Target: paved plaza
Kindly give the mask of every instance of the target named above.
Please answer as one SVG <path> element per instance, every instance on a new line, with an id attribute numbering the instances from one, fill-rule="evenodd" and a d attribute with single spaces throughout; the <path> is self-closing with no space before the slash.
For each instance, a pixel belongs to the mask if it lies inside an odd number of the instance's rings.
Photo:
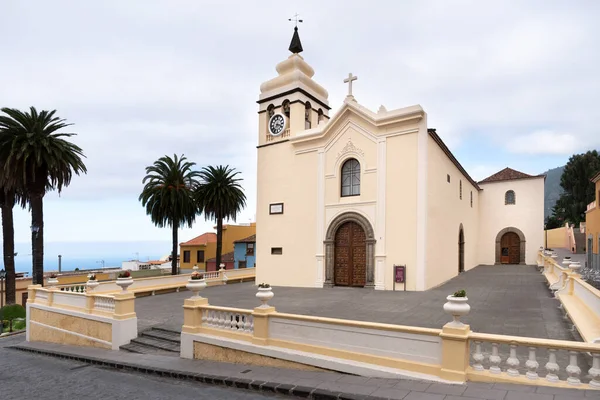
<path id="1" fill-rule="evenodd" d="M 270 302 L 279 312 L 434 328 L 440 328 L 451 319 L 442 309 L 446 296 L 460 289 L 466 289 L 472 312 L 462 320 L 471 325 L 472 331 L 509 335 L 567 340 L 580 339 L 573 336 L 569 322 L 563 319 L 563 313 L 558 309 L 559 301 L 553 298 L 541 273 L 533 266 L 511 265 L 479 266 L 462 274 L 439 287 L 425 292 L 388 292 L 365 289 L 335 287 L 327 289 L 274 287 L 275 298 Z M 183 300 L 191 295 L 188 291 L 135 299 L 140 331 L 153 326 L 162 326 L 180 330 L 183 323 Z M 252 309 L 261 303 L 255 298 L 256 288 L 253 282 L 206 288 L 200 295 L 208 298 L 210 305 Z"/>

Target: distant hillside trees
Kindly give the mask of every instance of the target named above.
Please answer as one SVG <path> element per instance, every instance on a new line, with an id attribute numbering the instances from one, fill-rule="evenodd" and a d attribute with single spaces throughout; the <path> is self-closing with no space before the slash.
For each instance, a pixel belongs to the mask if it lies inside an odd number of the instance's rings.
<path id="1" fill-rule="evenodd" d="M 594 200 L 595 196 L 594 191 L 594 185 L 590 180 L 600 169 L 600 155 L 595 149 L 582 154 L 578 154 L 571 156 L 563 171 L 560 182 L 563 192 L 560 196 L 553 209 L 553 215 L 547 218 L 546 223 L 546 229 L 562 226 L 566 221 L 576 225 L 585 220 L 585 213 L 587 205 Z"/>

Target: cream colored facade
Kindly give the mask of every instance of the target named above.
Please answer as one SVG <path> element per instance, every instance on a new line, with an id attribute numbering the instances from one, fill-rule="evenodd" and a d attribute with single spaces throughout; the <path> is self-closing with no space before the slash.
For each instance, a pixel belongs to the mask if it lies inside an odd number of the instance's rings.
<path id="1" fill-rule="evenodd" d="M 382 290 L 392 290 L 394 286 L 394 265 L 406 265 L 406 290 L 424 290 L 438 285 L 466 270 L 483 263 L 494 264 L 495 236 L 503 229 L 516 227 L 525 232 L 528 239 L 527 263 L 535 264 L 535 252 L 543 243 L 543 177 L 526 181 L 536 186 L 533 190 L 516 182 L 520 198 L 532 197 L 515 207 L 494 210 L 499 197 L 504 203 L 503 187 L 511 187 L 512 183 L 488 183 L 489 195 L 471 178 L 433 130 L 427 128 L 427 114 L 419 105 L 388 111 L 382 106 L 376 113 L 361 106 L 350 92 L 337 112 L 330 115 L 327 91 L 312 79 L 314 71 L 299 54 L 295 53 L 275 67 L 279 76 L 262 84 L 259 98 L 257 205 L 257 281 L 279 286 L 324 287 L 336 285 L 337 253 L 336 236 L 340 228 L 350 222 L 357 223 L 364 232 L 364 249 L 351 248 L 350 252 L 364 252 L 364 282 L 353 284 Z M 342 166 L 350 159 L 358 160 L 360 171 L 360 194 L 342 197 Z M 285 118 L 285 130 L 274 136 L 269 129 L 270 117 L 281 113 Z"/>

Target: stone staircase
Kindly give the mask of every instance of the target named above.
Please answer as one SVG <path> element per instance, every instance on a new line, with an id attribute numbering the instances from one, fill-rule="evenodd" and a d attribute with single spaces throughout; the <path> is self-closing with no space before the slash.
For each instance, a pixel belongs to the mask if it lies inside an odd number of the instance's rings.
<path id="1" fill-rule="evenodd" d="M 120 349 L 128 352 L 144 354 L 152 354 L 169 355 L 179 357 L 180 353 L 180 336 L 181 332 L 164 328 L 153 327 L 139 333 L 137 338 L 134 339 L 128 344 L 119 347 Z"/>
<path id="2" fill-rule="evenodd" d="M 582 233 L 577 230 L 577 231 L 574 232 L 574 236 L 576 247 L 576 253 L 579 254 L 583 254 L 587 253 L 583 250 L 586 246 L 586 234 Z"/>

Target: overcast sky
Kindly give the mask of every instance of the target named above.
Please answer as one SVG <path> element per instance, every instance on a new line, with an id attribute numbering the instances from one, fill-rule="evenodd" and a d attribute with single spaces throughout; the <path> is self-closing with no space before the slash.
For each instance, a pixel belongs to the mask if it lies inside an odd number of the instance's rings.
<path id="1" fill-rule="evenodd" d="M 600 130 L 596 121 L 600 104 L 600 1 L 343 1 L 257 1 L 84 1 L 0 0 L 0 106 L 22 108 L 57 109 L 60 116 L 73 123 L 74 141 L 84 149 L 89 174 L 75 178 L 62 195 L 48 194 L 44 205 L 46 241 L 105 241 L 170 240 L 170 230 L 154 228 L 138 200 L 145 167 L 161 156 L 183 153 L 200 166 L 226 164 L 241 170 L 249 205 L 237 222 L 254 221 L 256 189 L 257 100 L 261 83 L 275 76 L 275 65 L 287 57 L 293 26 L 287 19 L 297 11 L 305 21 L 299 28 L 306 61 L 317 71 L 313 78 L 329 91 L 332 113 L 340 106 L 347 89 L 342 81 L 349 71 L 360 77 L 353 87 L 357 101 L 375 112 L 382 103 L 388 110 L 420 103 L 428 113 L 430 122 L 474 179 L 481 179 L 507 166 L 535 175 L 565 163 L 572 153 L 600 147 Z M 23 210 L 15 214 L 16 242 L 29 241 L 30 214 Z M 181 230 L 182 242 L 212 227 L 201 218 L 193 230 Z"/>

